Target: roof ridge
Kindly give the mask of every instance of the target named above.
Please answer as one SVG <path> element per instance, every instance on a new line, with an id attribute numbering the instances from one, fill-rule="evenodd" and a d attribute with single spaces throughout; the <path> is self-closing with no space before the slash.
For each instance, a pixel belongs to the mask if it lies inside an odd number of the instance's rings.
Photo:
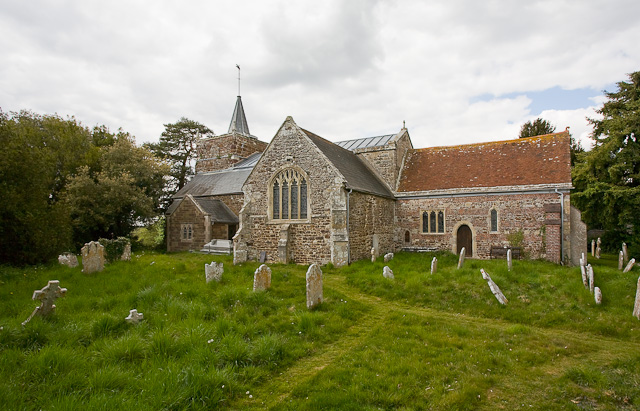
<path id="1" fill-rule="evenodd" d="M 531 142 L 535 139 L 543 138 L 548 139 L 559 137 L 566 134 L 568 136 L 570 133 L 566 130 L 561 132 L 535 136 L 505 140 L 500 140 L 494 141 L 464 144 L 453 145 L 447 146 L 439 146 L 419 148 L 413 150 L 416 151 L 440 150 L 449 149 L 457 149 L 467 147 L 477 147 L 521 142 Z"/>

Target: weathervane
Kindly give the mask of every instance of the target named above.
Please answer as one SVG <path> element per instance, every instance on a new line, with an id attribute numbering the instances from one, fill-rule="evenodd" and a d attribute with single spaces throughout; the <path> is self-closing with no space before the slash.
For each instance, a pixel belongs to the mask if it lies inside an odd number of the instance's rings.
<path id="1" fill-rule="evenodd" d="M 237 70 L 238 68 L 238 96 L 242 95 L 240 93 L 240 67 L 237 63 L 236 66 Z"/>

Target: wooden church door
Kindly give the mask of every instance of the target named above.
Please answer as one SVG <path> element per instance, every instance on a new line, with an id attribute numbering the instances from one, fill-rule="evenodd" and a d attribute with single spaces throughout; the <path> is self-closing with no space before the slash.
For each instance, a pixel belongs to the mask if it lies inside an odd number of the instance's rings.
<path id="1" fill-rule="evenodd" d="M 472 256 L 472 233 L 470 228 L 466 225 L 461 225 L 457 231 L 457 254 L 459 254 L 462 248 L 465 247 L 465 256 L 468 257 Z"/>

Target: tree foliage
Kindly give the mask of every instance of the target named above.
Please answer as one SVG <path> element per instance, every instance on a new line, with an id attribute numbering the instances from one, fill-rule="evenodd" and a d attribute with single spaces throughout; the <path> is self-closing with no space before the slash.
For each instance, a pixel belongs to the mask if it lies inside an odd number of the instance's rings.
<path id="1" fill-rule="evenodd" d="M 83 126 L 74 118 L 63 119 L 56 115 L 40 115 L 27 111 L 8 113 L 0 111 L 0 203 L 0 262 L 19 264 L 32 264 L 50 260 L 63 251 L 73 249 L 84 241 L 97 239 L 98 235 L 107 236 L 128 234 L 132 220 L 151 216 L 162 188 L 162 178 L 166 169 L 146 150 L 136 147 L 131 138 L 123 133 L 111 134 L 106 127 L 97 127 L 91 130 Z"/>
<path id="2" fill-rule="evenodd" d="M 196 157 L 196 146 L 198 141 L 202 138 L 210 137 L 214 135 L 212 131 L 204 125 L 198 122 L 183 117 L 176 123 L 165 124 L 165 131 L 162 133 L 158 143 L 145 145 L 157 156 L 167 161 L 171 168 L 170 173 L 170 180 L 164 197 L 169 198 L 186 184 L 189 177 L 194 176 L 194 164 Z"/>
<path id="3" fill-rule="evenodd" d="M 592 135 L 595 145 L 593 149 L 580 155 L 573 171 L 574 184 L 576 188 L 573 198 L 576 205 L 583 213 L 583 218 L 590 228 L 606 229 L 605 242 L 612 249 L 618 249 L 622 241 L 633 244 L 636 252 L 640 252 L 640 242 L 638 235 L 640 224 L 640 72 L 629 74 L 629 82 L 622 81 L 617 83 L 618 91 L 605 93 L 607 100 L 597 112 L 603 117 L 599 119 L 588 119 L 594 128 Z"/>
<path id="4" fill-rule="evenodd" d="M 528 121 L 522 125 L 519 136 L 519 138 L 524 138 L 554 133 L 556 129 L 556 127 L 546 120 L 538 118 L 532 122 Z"/>

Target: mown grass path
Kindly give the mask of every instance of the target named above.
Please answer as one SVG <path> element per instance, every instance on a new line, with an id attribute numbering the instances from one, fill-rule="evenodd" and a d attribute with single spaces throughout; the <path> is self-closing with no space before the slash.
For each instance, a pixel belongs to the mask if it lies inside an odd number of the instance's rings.
<path id="1" fill-rule="evenodd" d="M 332 289 L 339 292 L 348 298 L 364 304 L 367 308 L 366 313 L 358 323 L 350 328 L 340 340 L 319 349 L 307 357 L 301 360 L 281 374 L 251 392 L 252 397 L 247 396 L 229 405 L 234 409 L 270 409 L 287 403 L 296 387 L 306 384 L 351 351 L 365 343 L 369 337 L 378 334 L 392 315 L 405 314 L 426 318 L 434 318 L 455 326 L 468 326 L 495 329 L 505 329 L 516 324 L 506 321 L 441 311 L 425 307 L 419 307 L 396 301 L 391 301 L 363 293 L 346 283 L 346 277 L 339 275 L 324 275 L 324 289 Z M 596 363 L 625 358 L 634 353 L 640 352 L 640 344 L 591 334 L 562 329 L 526 326 L 529 333 L 543 340 L 553 340 L 562 342 L 570 354 L 559 356 L 529 369 L 530 375 L 557 377 L 561 375 L 563 371 L 580 365 L 583 360 L 589 360 Z M 523 385 L 545 389 L 544 383 L 539 379 L 513 378 L 499 377 L 488 394 L 489 404 L 481 405 L 488 409 L 496 407 L 495 399 L 504 396 L 511 396 L 521 390 Z M 571 353 L 573 346 L 582 348 Z"/>

